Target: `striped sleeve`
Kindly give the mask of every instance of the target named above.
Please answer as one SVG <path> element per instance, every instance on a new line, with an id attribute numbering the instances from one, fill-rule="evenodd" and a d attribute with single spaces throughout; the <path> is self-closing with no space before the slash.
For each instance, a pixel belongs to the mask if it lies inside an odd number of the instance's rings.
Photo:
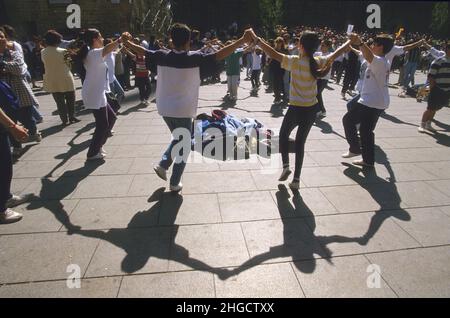
<path id="1" fill-rule="evenodd" d="M 299 61 L 299 56 L 291 55 L 285 55 L 281 54 L 283 55 L 281 66 L 284 69 L 288 71 L 292 71 L 294 66 L 294 65 L 298 65 Z"/>

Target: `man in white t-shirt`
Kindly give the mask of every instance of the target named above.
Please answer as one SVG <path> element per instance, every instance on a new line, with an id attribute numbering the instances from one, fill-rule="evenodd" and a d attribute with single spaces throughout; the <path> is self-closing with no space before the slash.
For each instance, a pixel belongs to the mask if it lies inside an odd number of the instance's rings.
<path id="1" fill-rule="evenodd" d="M 375 38 L 370 48 L 363 42 L 357 34 L 351 35 L 352 44 L 361 45 L 361 51 L 368 65 L 366 70 L 361 92 L 361 96 L 356 106 L 349 110 L 343 119 L 343 123 L 347 141 L 350 147 L 348 152 L 342 156 L 345 158 L 350 158 L 362 154 L 362 160 L 355 160 L 353 164 L 366 167 L 374 167 L 375 155 L 374 147 L 375 139 L 374 130 L 380 115 L 383 111 L 389 107 L 390 100 L 388 90 L 388 81 L 391 64 L 385 54 L 392 50 L 393 40 L 389 35 L 380 35 Z M 361 146 L 360 146 L 357 131 L 356 124 L 360 124 L 360 128 Z"/>
<path id="2" fill-rule="evenodd" d="M 189 27 L 183 24 L 175 23 L 172 27 L 170 33 L 174 48 L 168 51 L 164 50 L 152 51 L 136 45 L 129 41 L 131 35 L 126 33 L 122 36 L 128 40 L 124 43 L 126 47 L 138 54 L 145 55 L 147 61 L 153 61 L 158 67 L 158 82 L 156 96 L 158 113 L 162 116 L 173 136 L 172 140 L 158 165 L 153 168 L 162 180 L 167 180 L 167 171 L 173 164 L 172 175 L 170 181 L 170 190 L 174 192 L 180 192 L 183 186 L 181 180 L 191 148 L 192 119 L 196 117 L 198 105 L 201 68 L 204 73 L 211 74 L 216 68 L 216 62 L 224 59 L 245 43 L 249 43 L 253 40 L 249 29 L 240 39 L 212 54 L 206 54 L 199 51 L 190 51 L 191 31 Z M 184 135 L 179 135 L 182 131 L 188 133 L 187 141 Z"/>

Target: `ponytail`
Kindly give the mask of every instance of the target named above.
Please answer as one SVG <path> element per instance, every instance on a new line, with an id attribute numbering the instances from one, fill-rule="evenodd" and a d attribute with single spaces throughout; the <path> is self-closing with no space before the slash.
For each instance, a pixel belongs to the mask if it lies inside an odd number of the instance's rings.
<path id="1" fill-rule="evenodd" d="M 94 41 L 100 34 L 99 30 L 93 29 L 89 29 L 82 31 L 79 36 L 77 42 L 77 47 L 74 51 L 75 56 L 74 57 L 75 60 L 82 63 L 86 58 L 88 54 L 90 49 L 93 45 Z"/>
<path id="2" fill-rule="evenodd" d="M 310 71 L 313 77 L 317 79 L 326 76 L 330 70 L 331 66 L 332 65 L 328 64 L 324 68 L 320 69 L 318 64 L 314 57 L 314 54 L 318 48 L 321 43 L 317 33 L 309 31 L 304 31 L 300 39 L 300 42 L 304 48 L 305 54 L 309 59 Z"/>
<path id="3" fill-rule="evenodd" d="M 91 47 L 93 46 L 94 41 L 100 34 L 99 30 L 93 29 L 89 29 L 87 30 L 83 30 L 78 36 L 77 40 L 68 48 L 67 53 L 64 58 L 66 63 L 75 73 L 81 74 L 85 73 L 84 65 L 84 61 L 87 57 Z"/>

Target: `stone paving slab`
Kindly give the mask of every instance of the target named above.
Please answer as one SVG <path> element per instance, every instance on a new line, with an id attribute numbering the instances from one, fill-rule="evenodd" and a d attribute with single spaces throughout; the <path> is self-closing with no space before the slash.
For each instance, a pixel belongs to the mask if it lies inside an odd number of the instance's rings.
<path id="1" fill-rule="evenodd" d="M 171 228 L 146 228 L 142 229 L 112 229 L 104 231 L 98 230 L 83 230 L 76 232 L 85 237 L 96 238 L 100 240 L 97 248 L 87 271 L 85 277 L 101 277 L 126 274 L 145 273 L 166 272 L 168 268 L 169 250 L 173 232 Z M 151 217 L 152 211 L 144 212 L 145 216 L 137 215 L 131 222 L 141 223 L 140 218 L 145 217 Z"/>
<path id="2" fill-rule="evenodd" d="M 43 234 L 29 234 L 1 236 L 0 241 L 2 248 L 0 252 L 0 262 L 2 269 L 0 276 L 0 284 L 39 281 L 59 279 L 66 279 L 68 276 L 67 269 L 70 264 L 77 264 L 83 274 L 86 269 L 98 243 L 97 239 L 83 237 L 78 235 L 68 236 L 67 233 L 45 233 Z"/>
<path id="3" fill-rule="evenodd" d="M 235 268 L 228 269 L 234 275 L 226 280 L 221 280 L 215 275 L 216 294 L 218 298 L 303 298 L 304 295 L 300 286 L 296 279 L 290 263 L 273 264 L 263 265 L 247 269 Z"/>
<path id="4" fill-rule="evenodd" d="M 177 228 L 175 240 L 171 248 L 171 253 L 169 267 L 169 271 L 176 271 L 190 269 L 211 271 L 211 268 L 236 266 L 241 264 L 248 260 L 249 256 L 240 224 L 233 223 L 227 224 L 217 224 L 189 226 L 181 226 Z"/>
<path id="5" fill-rule="evenodd" d="M 7 234 L 23 234 L 49 232 L 56 232 L 63 228 L 62 222 L 65 222 L 68 217 L 79 203 L 79 200 L 36 200 L 29 204 L 14 208 L 16 211 L 24 215 L 23 221 L 7 225 L 0 225 L 0 235 Z"/>
<path id="6" fill-rule="evenodd" d="M 450 218 L 438 208 L 424 208 L 420 209 L 407 209 L 406 211 L 410 216 L 410 220 L 395 219 L 394 221 L 401 227 L 418 241 L 423 246 L 427 246 L 446 245 L 450 244 L 450 231 L 447 230 L 450 226 Z"/>
<path id="7" fill-rule="evenodd" d="M 448 264 L 450 260 L 450 247 L 440 247 L 399 251 L 367 255 L 368 259 L 374 264 L 379 266 L 384 279 L 388 282 L 390 287 L 401 297 L 423 297 L 428 298 L 432 297 L 445 298 L 450 297 L 450 286 L 448 282 L 450 278 L 450 268 Z"/>
<path id="8" fill-rule="evenodd" d="M 379 211 L 379 212 L 326 216 L 310 218 L 306 220 L 314 232 L 314 238 L 318 240 L 327 250 L 330 255 L 335 256 L 350 255 L 412 248 L 421 246 L 416 240 L 393 221 L 394 219 L 398 218 L 407 220 L 411 218 L 407 211 L 402 210 L 398 211 Z"/>
<path id="9" fill-rule="evenodd" d="M 335 257 L 331 259 L 322 259 L 310 261 L 295 262 L 293 267 L 304 292 L 307 298 L 328 298 L 332 297 L 345 298 L 386 298 L 397 297 L 396 295 L 383 279 L 381 279 L 379 288 L 368 288 L 368 268 L 370 271 L 370 263 L 362 254 L 357 256 Z M 303 272 L 303 268 L 310 268 L 314 273 Z"/>
<path id="10" fill-rule="evenodd" d="M 448 270 L 450 221 L 450 151 L 448 147 L 450 110 L 445 108 L 437 113 L 434 125 L 439 131 L 435 134 L 419 134 L 416 129 L 426 105 L 409 98 L 399 99 L 397 90 L 390 90 L 391 106 L 378 122 L 376 132 L 376 164 L 373 172 L 351 166 L 351 160 L 340 158 L 347 149 L 342 122 L 347 103 L 339 95 L 341 87 L 331 83 L 333 89 L 323 92 L 328 117 L 315 123 L 308 138 L 299 194 L 288 189 L 288 182 L 278 183 L 282 166 L 277 137 L 273 138 L 272 160 L 252 155 L 250 160 L 226 161 L 208 160 L 193 152 L 191 157 L 202 160 L 187 164 L 183 179 L 184 189 L 181 196 L 168 193 L 168 183 L 158 178 L 153 171 L 153 164 L 158 163 L 171 138 L 170 133 L 153 104 L 147 107 L 139 106 L 135 91 L 128 92 L 112 137 L 105 146 L 109 156 L 104 163 L 84 164 L 94 127 L 92 114 L 85 110 L 78 115 L 82 122 L 61 129 L 51 94 L 39 96 L 45 120 L 39 127 L 45 137 L 41 144 L 27 143 L 26 153 L 16 162 L 12 188 L 14 193 L 34 193 L 33 202 L 15 208 L 25 216 L 20 223 L 0 226 L 0 297 L 231 297 L 448 297 L 450 277 Z M 287 107 L 271 107 L 273 96 L 261 91 L 258 97 L 249 97 L 249 81 L 243 81 L 239 90 L 240 99 L 235 108 L 225 109 L 236 116 L 255 118 L 278 133 Z M 208 113 L 221 106 L 226 84 L 201 86 L 199 111 Z M 67 267 L 70 263 L 80 265 L 82 288 L 73 290 L 66 287 Z M 367 281 L 373 273 L 367 270 L 371 264 L 379 266 L 382 288 L 368 288 Z M 422 74 L 416 74 L 417 83 L 426 79 Z M 292 152 L 289 156 L 292 166 L 296 159 Z"/>
<path id="11" fill-rule="evenodd" d="M 105 278 L 93 279 L 84 279 L 80 281 L 80 288 L 68 288 L 66 280 L 35 283 L 29 283 L 0 286 L 0 298 L 117 298 L 122 277 L 106 277 Z"/>
<path id="12" fill-rule="evenodd" d="M 124 277 L 119 293 L 119 298 L 211 298 L 215 297 L 214 284 L 214 279 L 212 274 L 195 271 L 178 272 L 159 274 L 131 276 Z"/>

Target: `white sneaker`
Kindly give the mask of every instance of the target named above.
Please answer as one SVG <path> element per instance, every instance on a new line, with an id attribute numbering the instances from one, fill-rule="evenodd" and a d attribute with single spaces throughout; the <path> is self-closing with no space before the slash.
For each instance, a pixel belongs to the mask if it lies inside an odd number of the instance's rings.
<path id="1" fill-rule="evenodd" d="M 426 131 L 425 127 L 421 126 L 418 127 L 418 132 L 421 133 L 426 133 Z"/>
<path id="2" fill-rule="evenodd" d="M 106 156 L 108 153 L 106 150 L 104 150 L 103 146 L 100 150 L 100 153 Z"/>
<path id="3" fill-rule="evenodd" d="M 31 200 L 31 199 L 33 195 L 31 194 L 27 194 L 22 196 L 14 195 L 6 202 L 6 208 L 12 208 L 18 206 Z"/>
<path id="4" fill-rule="evenodd" d="M 102 160 L 107 156 L 101 152 L 96 155 L 92 157 L 88 157 L 87 160 L 88 161 Z"/>
<path id="5" fill-rule="evenodd" d="M 159 165 L 155 165 L 157 166 L 154 166 L 154 170 L 155 172 L 158 176 L 160 178 L 165 181 L 167 181 L 167 171 Z"/>
<path id="6" fill-rule="evenodd" d="M 347 153 L 343 154 L 342 153 L 342 158 L 351 158 L 361 155 L 359 154 L 353 153 L 349 151 Z"/>
<path id="7" fill-rule="evenodd" d="M 14 211 L 8 209 L 4 212 L 0 213 L 0 224 L 8 224 L 20 221 L 22 219 L 23 215 Z"/>
<path id="8" fill-rule="evenodd" d="M 300 182 L 298 181 L 294 181 L 290 183 L 289 182 L 289 187 L 293 190 L 299 190 L 300 188 Z"/>
<path id="9" fill-rule="evenodd" d="M 181 182 L 180 184 L 176 186 L 172 186 L 171 184 L 170 189 L 170 191 L 175 192 L 180 192 L 183 188 L 183 186 Z"/>
<path id="10" fill-rule="evenodd" d="M 149 104 L 149 100 L 144 100 L 144 104 L 145 106 L 149 106 L 150 102 Z"/>
<path id="11" fill-rule="evenodd" d="M 281 175 L 279 179 L 280 182 L 282 182 L 286 181 L 291 173 L 292 173 L 289 167 L 285 167 L 287 168 L 284 168 Z"/>

